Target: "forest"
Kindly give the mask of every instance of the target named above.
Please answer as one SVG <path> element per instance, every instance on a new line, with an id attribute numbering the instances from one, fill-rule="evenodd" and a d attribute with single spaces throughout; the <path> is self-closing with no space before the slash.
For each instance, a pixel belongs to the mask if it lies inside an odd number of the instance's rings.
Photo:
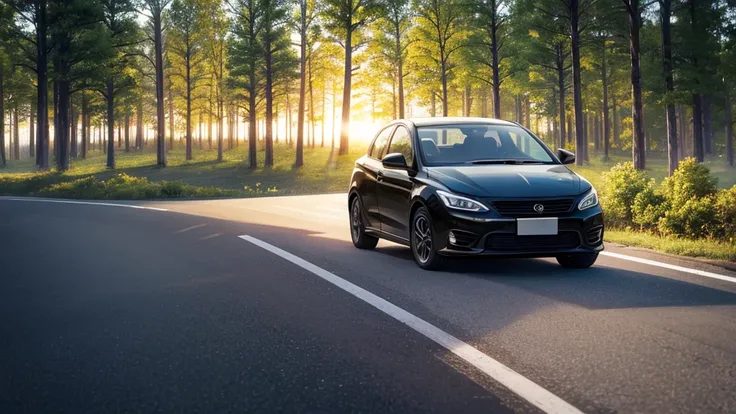
<path id="1" fill-rule="evenodd" d="M 264 166 L 274 165 L 274 144 L 280 141 L 295 150 L 295 168 L 304 164 L 304 150 L 327 145 L 347 155 L 350 142 L 373 126 L 392 119 L 419 116 L 489 116 L 517 121 L 538 134 L 551 146 L 576 150 L 579 166 L 596 157 L 606 160 L 612 151 L 630 152 L 635 170 L 646 170 L 648 157 L 666 157 L 670 175 L 685 157 L 734 165 L 732 100 L 736 93 L 736 2 L 712 0 L 357 0 L 0 0 L 0 169 L 11 160 L 34 158 L 38 170 L 65 170 L 94 151 L 105 152 L 107 168 L 116 168 L 116 152 L 156 151 L 156 164 L 165 167 L 169 150 L 183 145 L 189 161 L 195 148 L 217 151 L 217 160 L 241 142 L 248 147 L 247 167 L 258 168 L 257 151 L 265 151 Z"/>

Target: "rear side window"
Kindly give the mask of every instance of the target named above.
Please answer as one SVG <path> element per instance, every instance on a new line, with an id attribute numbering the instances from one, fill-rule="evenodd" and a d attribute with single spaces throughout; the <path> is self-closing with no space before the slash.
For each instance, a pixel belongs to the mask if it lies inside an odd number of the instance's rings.
<path id="1" fill-rule="evenodd" d="M 376 138 L 374 142 L 368 155 L 372 157 L 372 158 L 381 159 L 385 156 L 388 144 L 389 138 L 393 129 L 393 125 L 382 130 Z"/>
<path id="2" fill-rule="evenodd" d="M 388 153 L 401 153 L 404 157 L 405 161 L 408 166 L 411 166 L 413 161 L 413 154 L 411 142 L 411 137 L 408 130 L 404 126 L 399 126 L 393 135 Z"/>

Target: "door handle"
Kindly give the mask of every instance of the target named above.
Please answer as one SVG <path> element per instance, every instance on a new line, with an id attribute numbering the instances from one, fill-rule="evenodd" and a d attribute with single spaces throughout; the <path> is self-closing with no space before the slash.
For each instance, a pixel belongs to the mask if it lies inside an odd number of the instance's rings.
<path id="1" fill-rule="evenodd" d="M 377 181 L 382 181 L 384 177 L 384 175 L 383 171 L 379 171 L 381 170 L 377 171 Z"/>

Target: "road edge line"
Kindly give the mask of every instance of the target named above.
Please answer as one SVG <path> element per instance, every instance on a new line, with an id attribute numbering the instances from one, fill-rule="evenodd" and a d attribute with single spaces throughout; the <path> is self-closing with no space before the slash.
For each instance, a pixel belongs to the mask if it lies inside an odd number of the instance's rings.
<path id="1" fill-rule="evenodd" d="M 83 201 L 65 200 L 57 200 L 42 198 L 36 198 L 0 197 L 0 201 L 5 200 L 12 201 L 41 202 L 65 204 L 93 205 L 100 206 L 120 207 L 129 208 L 150 210 L 157 211 L 168 212 L 168 209 L 135 205 L 114 203 Z"/>
<path id="2" fill-rule="evenodd" d="M 367 303 L 409 327 L 445 348 L 533 405 L 546 413 L 583 413 L 581 411 L 537 384 L 479 350 L 409 312 L 366 290 L 336 275 L 286 251 L 254 237 L 242 234 L 239 238 L 270 252 L 312 273 Z"/>
<path id="3" fill-rule="evenodd" d="M 728 276 L 706 271 L 699 270 L 652 260 L 613 252 L 604 251 L 599 254 L 613 258 L 634 262 L 681 272 L 729 282 L 736 283 L 736 277 Z"/>

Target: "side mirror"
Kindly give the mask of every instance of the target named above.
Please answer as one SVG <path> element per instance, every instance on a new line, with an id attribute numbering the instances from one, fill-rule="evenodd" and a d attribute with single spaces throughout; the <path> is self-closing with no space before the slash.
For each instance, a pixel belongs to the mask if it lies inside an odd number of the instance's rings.
<path id="1" fill-rule="evenodd" d="M 563 149 L 557 149 L 557 154 L 556 154 L 558 158 L 562 163 L 563 164 L 571 164 L 575 162 L 575 155 L 573 152 Z"/>
<path id="2" fill-rule="evenodd" d="M 406 161 L 403 154 L 399 153 L 391 153 L 387 155 L 382 159 L 382 165 L 386 168 L 395 169 L 399 169 L 408 170 L 409 167 L 407 166 Z"/>

